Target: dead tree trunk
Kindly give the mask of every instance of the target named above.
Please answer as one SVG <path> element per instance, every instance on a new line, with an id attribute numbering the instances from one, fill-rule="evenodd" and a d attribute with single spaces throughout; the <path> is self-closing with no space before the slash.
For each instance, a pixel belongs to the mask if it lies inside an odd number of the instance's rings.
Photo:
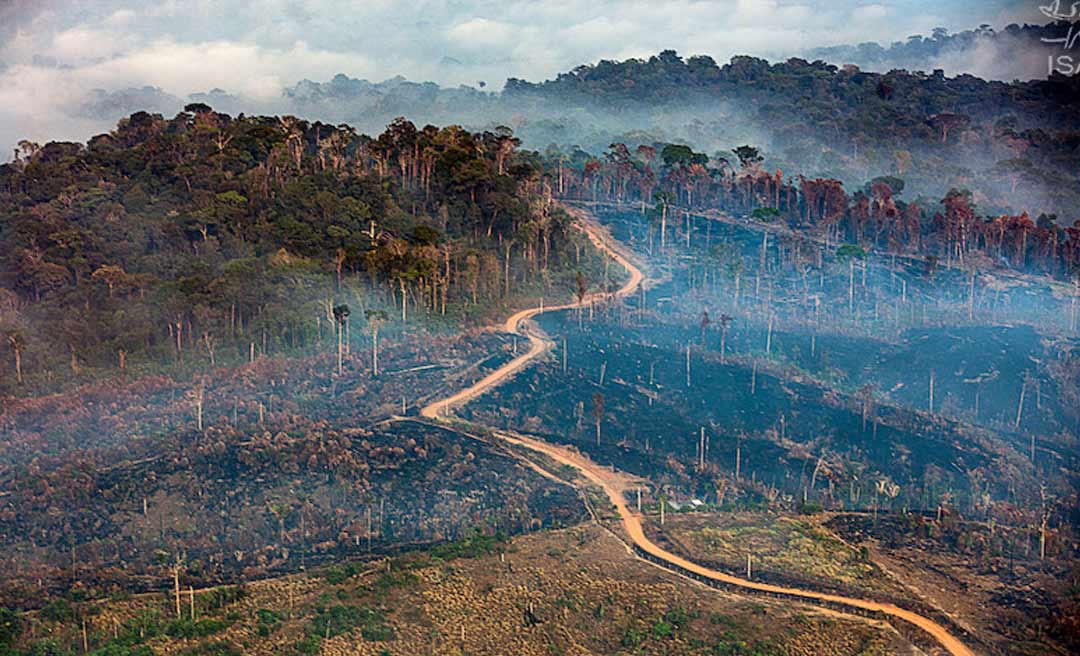
<path id="1" fill-rule="evenodd" d="M 1026 377 L 1022 384 L 1014 425 L 1014 428 L 1019 429 L 1020 423 L 1021 422 L 1025 399 L 1027 384 Z M 1032 458 L 1034 458 L 1034 454 L 1032 450 Z"/>

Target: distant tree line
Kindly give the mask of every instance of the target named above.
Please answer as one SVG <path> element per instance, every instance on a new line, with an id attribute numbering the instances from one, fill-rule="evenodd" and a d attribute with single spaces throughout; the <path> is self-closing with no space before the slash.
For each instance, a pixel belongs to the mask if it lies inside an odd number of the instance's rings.
<path id="1" fill-rule="evenodd" d="M 680 144 L 640 144 L 635 149 L 617 142 L 596 158 L 579 150 L 569 154 L 553 149 L 546 152 L 546 165 L 554 186 L 566 197 L 584 200 L 603 200 L 637 205 L 657 216 L 659 244 L 671 239 L 666 233 L 685 224 L 685 212 L 717 209 L 765 222 L 779 222 L 820 235 L 833 244 L 849 243 L 899 254 L 916 255 L 944 264 L 986 268 L 1006 266 L 1064 277 L 1080 276 L 1080 218 L 1068 226 L 1059 225 L 1056 215 L 1003 214 L 982 215 L 970 191 L 952 188 L 940 202 L 922 197 L 906 201 L 899 198 L 906 186 L 902 177 L 878 176 L 852 192 L 838 179 L 786 176 L 782 170 L 769 171 L 763 165 L 765 158 L 758 148 L 746 145 L 709 156 Z"/>
<path id="2" fill-rule="evenodd" d="M 946 76 L 940 69 L 932 72 L 897 70 L 881 73 L 797 58 L 777 63 L 742 55 L 721 66 L 708 56 L 683 57 L 668 49 L 651 58 L 608 61 L 578 67 L 540 84 L 510 78 L 501 99 L 506 105 L 526 107 L 576 107 L 627 126 L 609 133 L 611 139 L 633 146 L 665 140 L 646 131 L 654 124 L 668 133 L 681 128 L 687 142 L 703 148 L 722 143 L 754 142 L 767 151 L 769 168 L 801 173 L 810 178 L 837 179 L 853 190 L 872 178 L 887 175 L 906 180 L 909 195 L 944 196 L 950 188 L 971 190 L 975 200 L 991 214 L 1066 213 L 1080 205 L 1080 170 L 1075 166 L 1079 120 L 1074 110 L 1075 98 L 1080 97 L 1080 76 L 1053 75 L 1047 79 L 1008 83 L 987 81 L 971 75 Z"/>

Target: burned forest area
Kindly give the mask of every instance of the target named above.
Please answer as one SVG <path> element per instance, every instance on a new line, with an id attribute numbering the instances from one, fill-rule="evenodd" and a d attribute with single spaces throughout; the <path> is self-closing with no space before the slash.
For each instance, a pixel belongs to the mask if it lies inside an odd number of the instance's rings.
<path id="1" fill-rule="evenodd" d="M 665 50 L 650 58 L 582 65 L 543 83 L 510 78 L 501 92 L 423 86 L 423 98 L 461 101 L 486 118 L 457 126 L 447 101 L 431 109 L 446 125 L 422 125 L 400 115 L 378 133 L 291 114 L 221 112 L 246 100 L 222 91 L 193 95 L 176 114 L 137 110 L 87 141 L 19 141 L 0 178 L 0 656 L 473 655 L 949 656 L 1075 654 L 1080 647 L 1080 220 L 1076 220 L 1076 80 L 1057 75 L 1010 83 L 900 69 L 884 73 L 796 58 L 778 63 L 737 55 L 726 65 Z M 374 84 L 340 76 L 325 85 L 307 80 L 282 97 L 316 116 L 348 90 L 375 104 L 362 123 L 416 109 L 405 78 Z M 884 48 L 819 48 L 876 59 L 1033 39 L 1054 26 L 980 30 Z"/>

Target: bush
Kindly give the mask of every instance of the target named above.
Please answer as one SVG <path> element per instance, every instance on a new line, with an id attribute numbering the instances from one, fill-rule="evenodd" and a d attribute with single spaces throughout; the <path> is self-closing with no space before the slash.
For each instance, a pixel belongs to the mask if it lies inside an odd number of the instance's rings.
<path id="1" fill-rule="evenodd" d="M 40 615 L 47 620 L 59 623 L 69 621 L 74 619 L 74 612 L 67 600 L 63 599 L 57 599 L 47 604 L 40 612 Z"/>
<path id="2" fill-rule="evenodd" d="M 153 652 L 147 645 L 125 645 L 114 641 L 100 648 L 90 652 L 90 656 L 153 656 Z"/>
<path id="3" fill-rule="evenodd" d="M 281 615 L 273 610 L 259 608 L 256 612 L 257 624 L 257 633 L 261 636 L 266 637 L 278 629 L 282 621 Z"/>
<path id="4" fill-rule="evenodd" d="M 675 628 L 671 623 L 661 619 L 654 622 L 651 628 L 651 634 L 656 638 L 669 638 L 674 634 Z"/>
<path id="5" fill-rule="evenodd" d="M 430 554 L 432 558 L 447 560 L 458 558 L 476 558 L 500 552 L 504 550 L 507 537 L 500 532 L 493 535 L 487 535 L 477 532 L 463 540 L 440 545 L 431 550 Z"/>
<path id="6" fill-rule="evenodd" d="M 317 635 L 309 635 L 296 643 L 295 647 L 298 652 L 302 654 L 318 654 L 322 643 L 322 638 Z"/>
<path id="7" fill-rule="evenodd" d="M 7 608 L 0 608 L 0 647 L 9 645 L 17 639 L 21 633 L 21 621 L 20 616 L 17 612 Z"/>
<path id="8" fill-rule="evenodd" d="M 181 656 L 243 656 L 242 652 L 231 644 L 224 642 L 215 642 L 213 643 L 199 645 L 185 651 L 181 652 Z"/>
<path id="9" fill-rule="evenodd" d="M 228 627 L 229 623 L 223 620 L 213 619 L 208 619 L 193 621 L 190 619 L 181 619 L 170 622 L 165 629 L 165 633 L 171 637 L 176 638 L 192 638 L 208 636 L 222 631 Z"/>
<path id="10" fill-rule="evenodd" d="M 664 615 L 663 619 L 677 629 L 684 625 L 694 616 L 684 608 L 679 606 L 670 610 Z"/>
<path id="11" fill-rule="evenodd" d="M 219 609 L 242 600 L 246 595 L 246 591 L 243 586 L 238 585 L 213 588 L 209 594 L 210 596 L 208 603 L 209 609 Z"/>
<path id="12" fill-rule="evenodd" d="M 634 626 L 629 626 L 624 631 L 620 643 L 622 647 L 631 649 L 639 646 L 644 640 L 645 636 L 645 632 L 639 628 Z"/>
<path id="13" fill-rule="evenodd" d="M 358 562 L 348 562 L 327 569 L 324 575 L 324 579 L 331 585 L 337 585 L 355 576 L 363 571 L 364 567 L 364 563 Z"/>
<path id="14" fill-rule="evenodd" d="M 358 627 L 364 639 L 371 641 L 387 641 L 395 639 L 393 629 L 387 625 L 384 613 L 380 610 L 362 606 L 350 606 L 338 604 L 328 608 L 322 607 L 316 609 L 316 616 L 308 626 L 306 639 L 296 645 L 304 653 L 315 653 L 302 650 L 314 646 L 316 653 L 323 637 L 332 637 L 347 633 Z"/>
<path id="15" fill-rule="evenodd" d="M 864 259 L 867 254 L 866 250 L 861 246 L 853 244 L 843 244 L 837 249 L 836 254 L 838 258 L 845 259 L 851 258 L 858 259 Z"/>
<path id="16" fill-rule="evenodd" d="M 751 212 L 751 217 L 756 220 L 764 222 L 771 222 L 780 216 L 781 212 L 775 208 L 767 207 L 757 208 Z"/>
<path id="17" fill-rule="evenodd" d="M 401 587 L 408 587 L 414 585 L 418 579 L 414 573 L 406 571 L 391 571 L 380 575 L 375 581 L 373 585 L 376 590 L 380 592 L 385 592 L 391 589 Z"/>
<path id="18" fill-rule="evenodd" d="M 46 640 L 37 643 L 27 650 L 5 648 L 0 650 L 0 654 L 4 656 L 74 656 L 73 652 L 67 649 L 61 647 L 54 641 L 50 640 Z M 142 654 L 137 656 L 143 656 Z"/>

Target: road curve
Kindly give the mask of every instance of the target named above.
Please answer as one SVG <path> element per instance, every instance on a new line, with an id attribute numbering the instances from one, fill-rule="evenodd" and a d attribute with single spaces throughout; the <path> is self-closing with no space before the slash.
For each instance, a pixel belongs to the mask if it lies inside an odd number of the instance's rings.
<path id="1" fill-rule="evenodd" d="M 823 602 L 884 614 L 907 622 L 925 631 L 953 656 L 975 656 L 973 651 L 934 620 L 891 604 L 814 591 L 767 584 L 741 578 L 702 566 L 670 552 L 653 543 L 644 533 L 641 514 L 630 511 L 624 494 L 638 482 L 628 475 L 597 464 L 576 450 L 522 435 L 496 431 L 495 435 L 504 441 L 540 452 L 561 464 L 571 466 L 587 479 L 602 488 L 619 515 L 626 534 L 637 547 L 658 560 L 707 579 L 756 591 L 803 598 L 811 602 Z M 529 350 L 503 365 L 474 384 L 444 399 L 434 401 L 421 410 L 422 416 L 433 419 L 449 414 L 449 410 L 481 395 L 523 368 L 551 346 L 551 342 L 528 331 L 522 334 L 531 342 Z M 574 212 L 578 227 L 587 235 L 597 248 L 609 255 L 630 274 L 628 281 L 613 295 L 620 298 L 633 293 L 643 281 L 644 275 L 622 248 L 582 212 Z M 506 332 L 517 333 L 522 322 L 541 313 L 572 309 L 593 303 L 609 296 L 601 292 L 587 295 L 582 304 L 576 303 L 522 310 L 509 317 L 502 327 Z"/>
<path id="2" fill-rule="evenodd" d="M 589 306 L 593 303 L 613 297 L 620 298 L 634 292 L 644 280 L 644 273 L 630 261 L 630 255 L 626 253 L 594 222 L 589 220 L 584 212 L 577 210 L 569 210 L 576 220 L 575 226 L 583 232 L 597 248 L 608 255 L 629 272 L 630 277 L 622 287 L 612 294 L 594 292 L 585 296 L 581 303 L 574 303 L 525 309 L 514 314 L 505 321 L 502 328 L 505 332 L 520 334 L 519 328 L 523 322 L 539 314 Z M 524 333 L 531 343 L 528 351 L 514 358 L 472 385 L 444 399 L 433 401 L 421 409 L 420 414 L 428 418 L 436 418 L 440 415 L 446 415 L 455 407 L 474 399 L 520 370 L 550 347 L 550 342 L 530 333 Z"/>

